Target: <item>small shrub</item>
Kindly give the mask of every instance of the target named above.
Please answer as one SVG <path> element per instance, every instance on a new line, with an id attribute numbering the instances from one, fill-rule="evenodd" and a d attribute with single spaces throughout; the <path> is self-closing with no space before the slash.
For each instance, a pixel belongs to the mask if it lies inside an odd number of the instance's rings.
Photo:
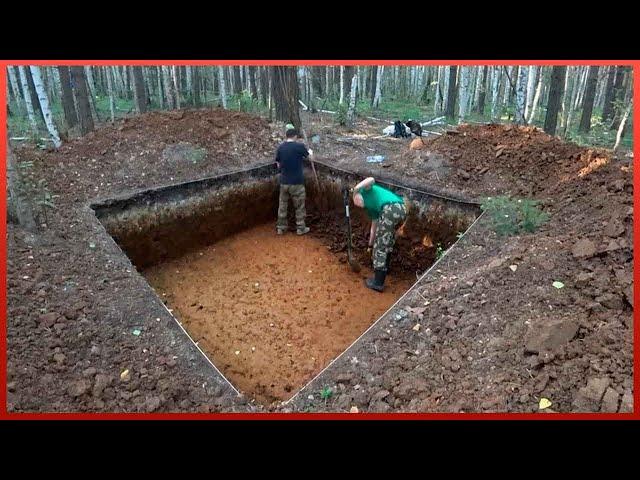
<path id="1" fill-rule="evenodd" d="M 548 220 L 549 216 L 538 208 L 539 202 L 527 199 L 521 200 L 515 200 L 505 196 L 489 197 L 481 204 L 481 209 L 490 215 L 496 233 L 507 236 L 516 234 L 522 231 L 530 233 L 534 232 L 544 223 Z"/>

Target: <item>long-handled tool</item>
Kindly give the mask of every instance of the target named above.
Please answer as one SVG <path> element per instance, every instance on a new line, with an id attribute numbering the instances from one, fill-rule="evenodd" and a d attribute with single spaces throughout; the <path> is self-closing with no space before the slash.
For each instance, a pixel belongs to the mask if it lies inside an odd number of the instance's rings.
<path id="1" fill-rule="evenodd" d="M 313 159 L 312 160 L 311 155 L 309 158 L 312 169 L 316 183 L 316 186 L 318 190 L 318 194 L 320 191 L 320 186 L 318 177 Z M 303 137 L 307 148 L 309 148 L 309 144 L 305 129 L 302 129 Z"/>
<path id="2" fill-rule="evenodd" d="M 348 261 L 351 268 L 356 273 L 360 272 L 361 267 L 357 260 L 353 257 L 352 252 L 352 232 L 350 216 L 349 205 L 349 190 L 345 188 L 343 191 L 343 197 L 346 215 L 347 223 L 347 237 L 348 257 Z"/>

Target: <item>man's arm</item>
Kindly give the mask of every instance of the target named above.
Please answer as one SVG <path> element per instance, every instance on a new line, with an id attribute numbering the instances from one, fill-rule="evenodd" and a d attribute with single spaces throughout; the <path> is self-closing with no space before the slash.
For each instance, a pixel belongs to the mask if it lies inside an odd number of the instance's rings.
<path id="1" fill-rule="evenodd" d="M 375 182 L 374 178 L 372 177 L 368 177 L 359 183 L 354 187 L 354 191 L 358 191 L 361 189 L 369 189 Z"/>

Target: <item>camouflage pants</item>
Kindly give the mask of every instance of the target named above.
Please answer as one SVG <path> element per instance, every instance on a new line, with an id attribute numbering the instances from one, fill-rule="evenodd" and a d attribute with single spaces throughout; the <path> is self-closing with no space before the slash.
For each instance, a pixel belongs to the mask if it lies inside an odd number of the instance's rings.
<path id="1" fill-rule="evenodd" d="M 372 257 L 374 270 L 387 270 L 386 262 L 388 254 L 391 254 L 395 241 L 395 234 L 397 227 L 406 219 L 406 206 L 402 203 L 392 203 L 384 206 L 379 219 L 374 240 Z"/>
<path id="2" fill-rule="evenodd" d="M 305 200 L 306 192 L 304 184 L 294 185 L 289 185 L 281 184 L 280 189 L 277 228 L 282 229 L 287 229 L 288 225 L 288 221 L 287 214 L 289 197 L 292 200 L 296 214 L 296 224 L 297 228 L 301 228 L 305 227 L 305 219 L 306 215 Z"/>

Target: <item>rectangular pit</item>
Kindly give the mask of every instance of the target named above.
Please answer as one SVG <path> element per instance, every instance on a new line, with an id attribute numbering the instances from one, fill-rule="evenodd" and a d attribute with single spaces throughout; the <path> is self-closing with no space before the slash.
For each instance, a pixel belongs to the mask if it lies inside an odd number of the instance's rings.
<path id="1" fill-rule="evenodd" d="M 371 258 L 366 252 L 365 233 L 369 226 L 363 211 L 351 206 L 354 250 L 363 270 L 359 273 L 352 272 L 346 261 L 346 222 L 341 190 L 361 180 L 357 175 L 316 162 L 320 189 L 310 170 L 306 170 L 308 236 L 299 237 L 292 233 L 277 237 L 275 230 L 278 196 L 277 172 L 273 164 L 210 178 L 153 189 L 94 203 L 92 207 L 107 230 L 212 362 L 240 391 L 262 403 L 288 399 L 356 339 L 410 288 L 418 276 L 434 263 L 438 248 L 447 249 L 481 212 L 476 204 L 449 199 L 406 187 L 377 181 L 408 199 L 408 218 L 397 240 L 384 294 L 364 288 L 363 279 L 371 274 Z M 290 226 L 294 226 L 293 207 L 289 205 Z"/>

